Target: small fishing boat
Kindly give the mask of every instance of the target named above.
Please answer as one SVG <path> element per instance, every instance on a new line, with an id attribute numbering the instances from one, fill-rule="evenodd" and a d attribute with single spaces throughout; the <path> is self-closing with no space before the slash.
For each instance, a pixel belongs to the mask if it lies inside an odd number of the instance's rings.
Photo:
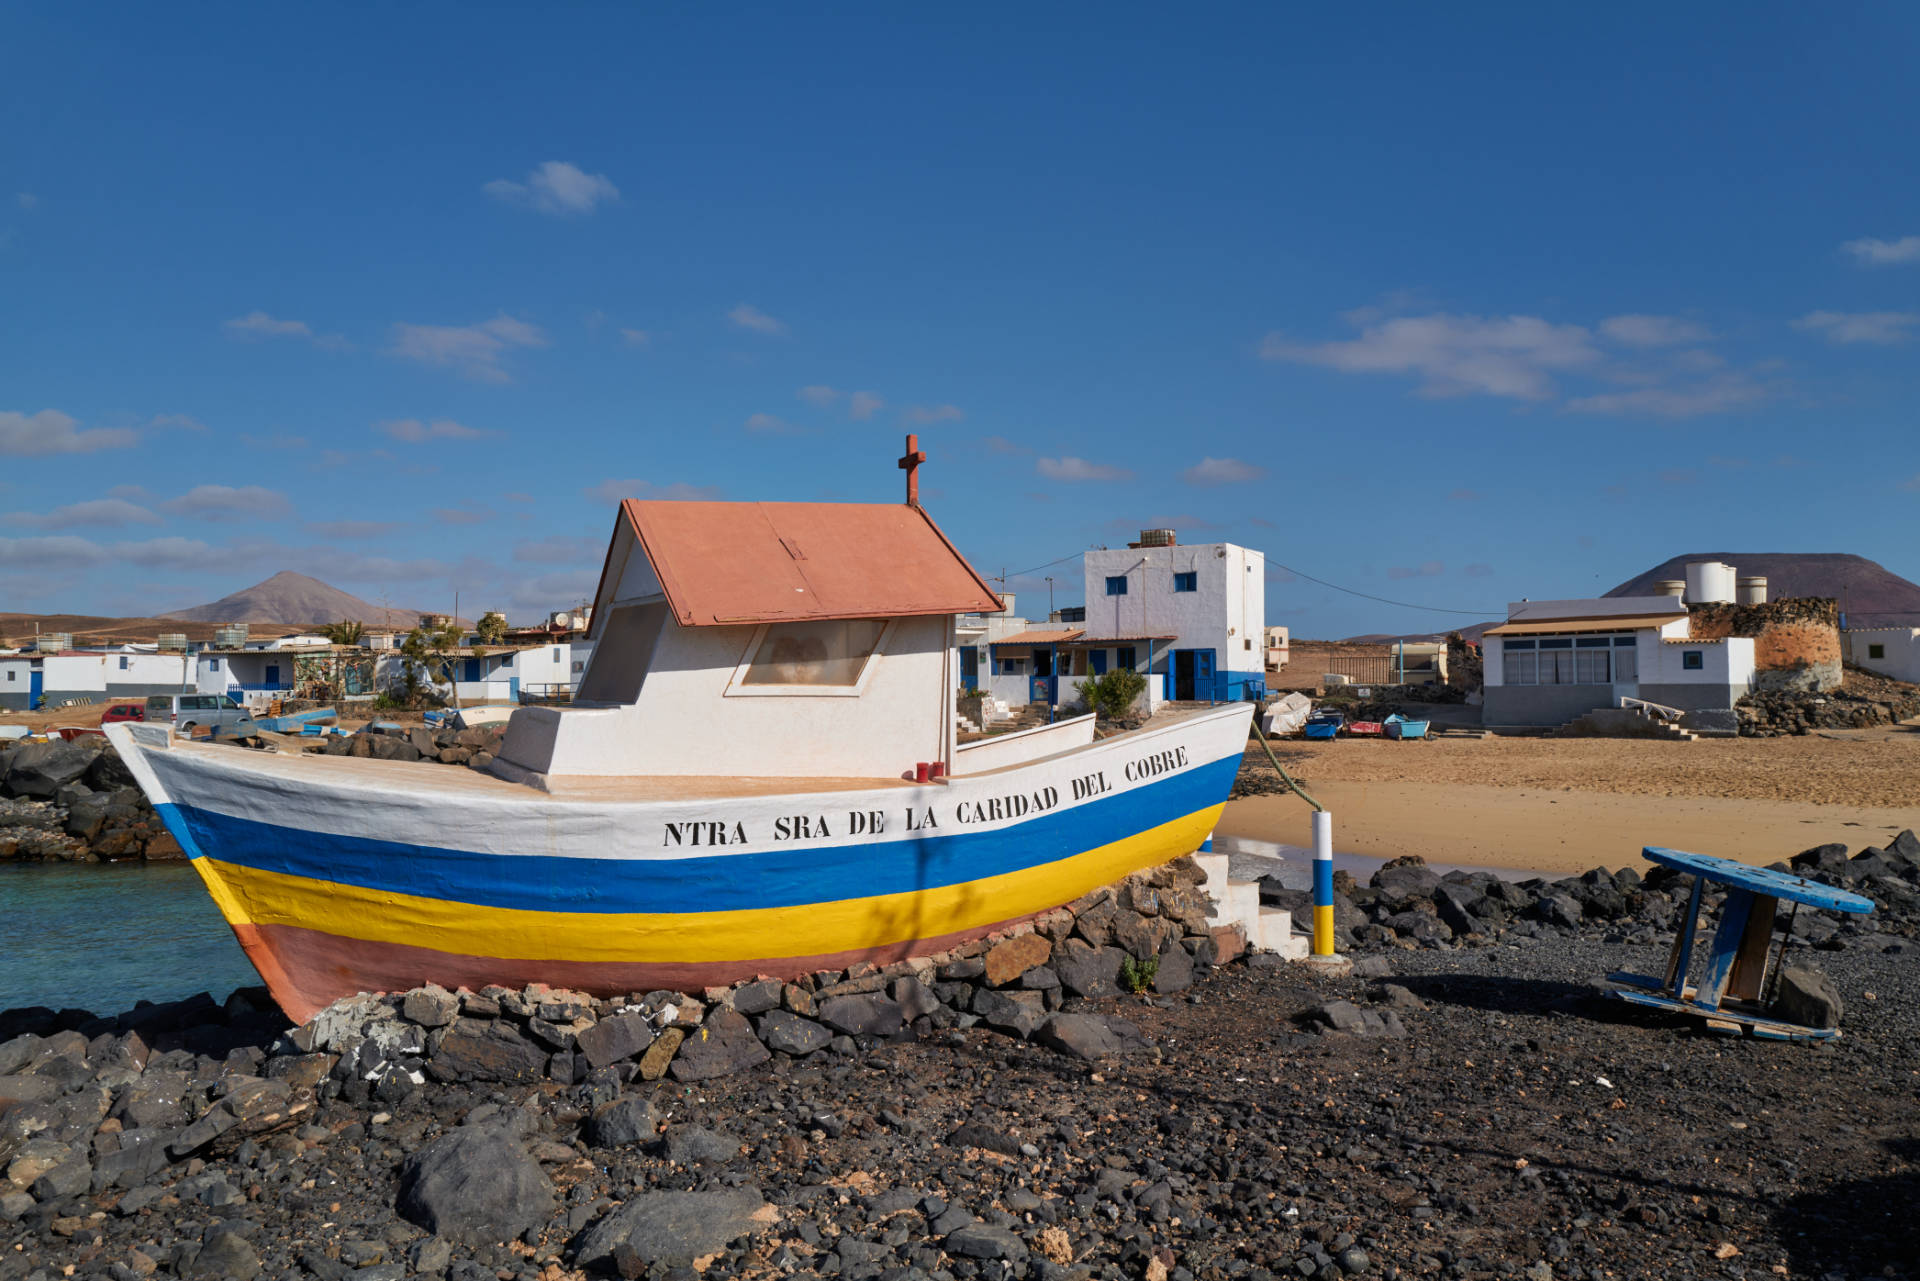
<path id="1" fill-rule="evenodd" d="M 1042 914 L 1111 881 L 1193 852 L 1210 836 L 1241 764 L 1252 704 L 1165 711 L 1142 728 L 1095 741 L 1091 715 L 958 745 L 956 616 L 1004 606 L 919 505 L 914 467 L 925 457 L 908 438 L 906 504 L 625 501 L 618 512 L 592 613 L 593 654 L 569 705 L 517 708 L 487 768 L 239 749 L 176 738 L 164 724 L 115 723 L 106 731 L 286 1013 L 297 1021 L 354 992 L 541 982 L 604 995 L 668 988 L 691 991 L 761 975 L 783 977 L 936 953 Z"/>
<path id="2" fill-rule="evenodd" d="M 1382 736 L 1384 728 L 1383 723 L 1378 721 L 1356 720 L 1348 724 L 1346 728 L 1350 734 L 1368 736 Z"/>
<path id="3" fill-rule="evenodd" d="M 1335 738 L 1345 724 L 1345 715 L 1337 711 L 1318 711 L 1308 718 L 1303 727 L 1302 732 L 1306 738 L 1328 740 Z"/>
<path id="4" fill-rule="evenodd" d="M 1430 721 L 1422 719 L 1413 719 L 1394 713 L 1383 722 L 1386 737 L 1398 740 L 1419 739 L 1427 736 L 1430 726 Z"/>
<path id="5" fill-rule="evenodd" d="M 66 741 L 71 742 L 79 738 L 91 736 L 100 736 L 104 733 L 99 726 L 59 726 L 50 728 L 48 732 L 50 736 L 56 735 Z"/>
<path id="6" fill-rule="evenodd" d="M 329 707 L 259 719 L 253 722 L 252 729 L 268 732 L 290 734 L 318 733 L 321 727 L 335 723 L 338 718 L 336 708 Z"/>

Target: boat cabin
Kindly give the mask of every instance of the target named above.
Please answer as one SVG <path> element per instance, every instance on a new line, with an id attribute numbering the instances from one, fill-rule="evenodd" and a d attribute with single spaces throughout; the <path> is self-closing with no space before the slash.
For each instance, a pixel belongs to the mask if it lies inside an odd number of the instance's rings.
<path id="1" fill-rule="evenodd" d="M 620 507 L 591 615 L 591 655 L 568 707 L 525 707 L 514 712 L 494 771 L 537 786 L 551 776 L 624 775 L 899 778 L 923 761 L 951 768 L 955 752 L 956 614 L 999 611 L 1001 602 L 917 503 L 871 504 L 627 500 Z"/>

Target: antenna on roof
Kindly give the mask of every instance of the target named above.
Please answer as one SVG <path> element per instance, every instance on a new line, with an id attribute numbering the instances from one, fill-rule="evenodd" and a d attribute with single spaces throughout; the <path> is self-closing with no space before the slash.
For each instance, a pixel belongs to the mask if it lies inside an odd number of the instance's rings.
<path id="1" fill-rule="evenodd" d="M 918 506 L 918 491 L 917 470 L 919 465 L 927 460 L 927 454 L 918 448 L 916 434 L 909 434 L 906 438 L 906 454 L 897 461 L 897 466 L 906 471 L 906 503 L 911 506 Z"/>

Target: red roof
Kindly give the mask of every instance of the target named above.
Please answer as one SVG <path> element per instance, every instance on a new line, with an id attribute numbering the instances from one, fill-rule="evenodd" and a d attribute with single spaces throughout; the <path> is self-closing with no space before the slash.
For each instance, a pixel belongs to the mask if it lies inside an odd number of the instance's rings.
<path id="1" fill-rule="evenodd" d="M 910 505 L 626 500 L 621 509 L 658 575 L 673 614 L 683 627 L 823 619 L 871 618 L 1001 611 L 1000 600 L 920 507 Z"/>
<path id="2" fill-rule="evenodd" d="M 992 645 L 1042 645 L 1061 644 L 1077 640 L 1083 633 L 1083 629 L 1029 629 L 991 641 Z"/>

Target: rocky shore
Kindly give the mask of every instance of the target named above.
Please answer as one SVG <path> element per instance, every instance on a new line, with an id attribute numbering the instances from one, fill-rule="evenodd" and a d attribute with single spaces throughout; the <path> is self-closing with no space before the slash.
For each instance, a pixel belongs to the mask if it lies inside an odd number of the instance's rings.
<path id="1" fill-rule="evenodd" d="M 974 1278 L 1692 1277 L 1913 1275 L 1905 1207 L 1920 1188 L 1913 1134 L 1920 842 L 1906 834 L 1883 850 L 1807 850 L 1794 864 L 1880 903 L 1865 921 L 1802 911 L 1791 956 L 1844 1011 L 1844 1038 L 1823 1049 L 1736 1040 L 1595 997 L 1594 981 L 1609 968 L 1658 965 L 1683 885 L 1605 871 L 1520 892 L 1404 863 L 1343 894 L 1355 973 L 1330 979 L 1260 954 L 1237 959 L 1195 918 L 1194 869 L 1179 864 L 1087 898 L 1068 913 L 920 965 L 604 1000 L 544 989 L 357 997 L 291 1029 L 257 989 L 98 1018 L 84 1011 L 19 1010 L 0 1016 L 0 1280 L 264 1277 L 558 1281 L 580 1275 Z"/>
<path id="2" fill-rule="evenodd" d="M 0 745 L 0 861 L 97 863 L 130 860 L 178 860 L 185 856 L 105 738 L 86 734 L 74 740 Z M 502 735 L 499 727 L 459 729 L 396 726 L 310 740 L 287 738 L 288 748 L 332 755 L 400 761 L 425 761 L 483 769 L 494 761 Z"/>

